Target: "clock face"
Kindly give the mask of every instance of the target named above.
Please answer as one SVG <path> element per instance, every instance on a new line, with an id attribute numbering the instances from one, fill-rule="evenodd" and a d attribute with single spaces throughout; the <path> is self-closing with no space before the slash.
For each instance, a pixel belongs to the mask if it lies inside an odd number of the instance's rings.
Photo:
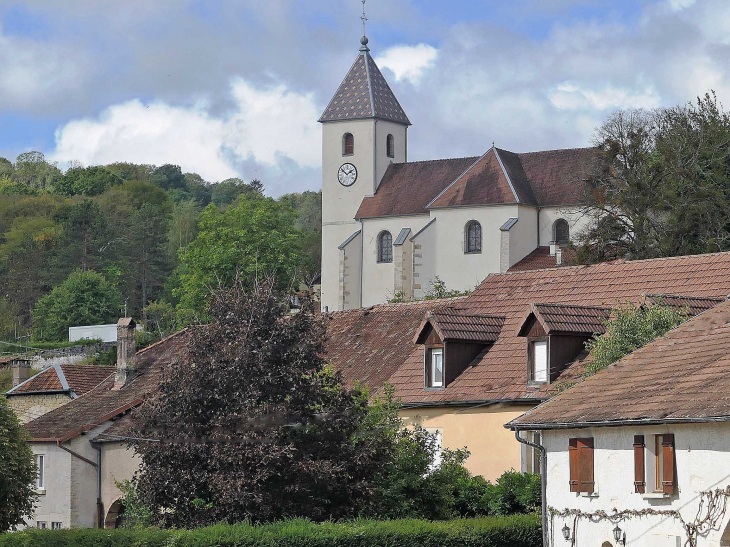
<path id="1" fill-rule="evenodd" d="M 352 185 L 356 181 L 357 177 L 357 169 L 353 164 L 349 163 L 345 163 L 339 168 L 338 173 L 338 181 L 344 186 L 348 187 Z"/>

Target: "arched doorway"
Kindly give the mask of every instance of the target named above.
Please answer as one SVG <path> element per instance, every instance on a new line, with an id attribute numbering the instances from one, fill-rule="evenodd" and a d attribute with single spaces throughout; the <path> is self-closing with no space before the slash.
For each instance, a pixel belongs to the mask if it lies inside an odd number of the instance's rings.
<path id="1" fill-rule="evenodd" d="M 124 512 L 125 508 L 122 500 L 116 500 L 111 506 L 109 510 L 105 519 L 104 526 L 105 529 L 113 529 L 120 528 L 124 521 Z"/>

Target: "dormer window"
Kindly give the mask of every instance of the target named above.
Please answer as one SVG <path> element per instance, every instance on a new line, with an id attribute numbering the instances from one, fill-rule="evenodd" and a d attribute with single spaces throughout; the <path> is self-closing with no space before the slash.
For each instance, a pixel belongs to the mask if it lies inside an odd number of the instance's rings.
<path id="1" fill-rule="evenodd" d="M 548 340 L 535 340 L 531 342 L 530 382 L 535 383 L 544 383 L 548 382 L 549 359 L 548 352 Z"/>
<path id="2" fill-rule="evenodd" d="M 342 140 L 342 156 L 352 156 L 354 153 L 354 136 L 350 133 L 344 133 Z"/>
<path id="3" fill-rule="evenodd" d="M 504 322 L 504 317 L 462 314 L 455 310 L 447 309 L 440 311 L 427 313 L 416 334 L 414 343 L 424 345 L 424 388 L 429 389 L 445 389 L 452 382 L 487 348 L 497 340 Z"/>
<path id="4" fill-rule="evenodd" d="M 443 348 L 432 348 L 428 350 L 429 352 L 429 371 L 427 383 L 428 387 L 437 388 L 443 387 Z"/>
<path id="5" fill-rule="evenodd" d="M 386 140 L 386 147 L 387 157 L 390 158 L 394 158 L 394 138 L 392 134 L 388 134 Z"/>

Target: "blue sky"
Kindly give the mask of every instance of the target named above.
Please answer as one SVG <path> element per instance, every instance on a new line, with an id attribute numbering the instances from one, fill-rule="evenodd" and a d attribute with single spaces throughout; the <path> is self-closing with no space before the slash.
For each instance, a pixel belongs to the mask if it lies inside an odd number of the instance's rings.
<path id="1" fill-rule="evenodd" d="M 263 179 L 271 195 L 320 187 L 320 130 L 316 120 L 357 54 L 361 29 L 359 0 L 118 0 L 94 1 L 0 0 L 0 155 L 13 159 L 20 152 L 39 149 L 61 166 L 73 159 L 88 165 L 122 161 L 178 164 L 215 182 L 232 176 Z M 414 125 L 409 134 L 411 160 L 480 154 L 492 143 L 517 151 L 590 145 L 596 126 L 618 108 L 651 108 L 682 103 L 713 88 L 722 102 L 730 103 L 730 3 L 725 0 L 516 0 L 367 0 L 371 51 Z"/>

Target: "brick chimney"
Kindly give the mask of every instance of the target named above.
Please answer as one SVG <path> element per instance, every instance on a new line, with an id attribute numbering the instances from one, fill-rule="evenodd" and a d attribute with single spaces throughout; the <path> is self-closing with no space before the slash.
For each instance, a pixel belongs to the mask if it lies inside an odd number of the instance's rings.
<path id="1" fill-rule="evenodd" d="M 29 360 L 25 359 L 16 359 L 11 362 L 12 378 L 12 386 L 15 387 L 29 379 L 30 375 L 30 371 L 31 365 Z"/>
<path id="2" fill-rule="evenodd" d="M 135 367 L 136 341 L 135 337 L 136 333 L 136 322 L 131 318 L 121 318 L 117 324 L 117 358 L 115 376 L 114 390 L 120 389 L 124 386 L 135 371 Z"/>

